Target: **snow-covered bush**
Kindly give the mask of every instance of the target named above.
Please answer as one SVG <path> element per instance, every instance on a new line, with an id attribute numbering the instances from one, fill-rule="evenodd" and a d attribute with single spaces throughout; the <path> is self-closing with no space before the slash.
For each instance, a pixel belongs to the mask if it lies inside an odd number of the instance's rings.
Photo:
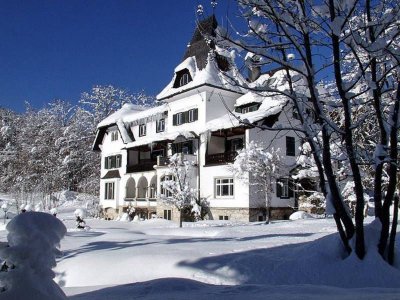
<path id="1" fill-rule="evenodd" d="M 61 299 L 67 299 L 64 293 L 53 280 L 55 275 L 51 268 L 56 267 L 56 256 L 61 253 L 58 249 L 60 241 L 66 233 L 66 228 L 62 222 L 50 214 L 39 212 L 26 212 L 26 213 L 18 215 L 10 221 L 6 227 L 9 233 L 7 237 L 9 246 L 0 250 L 0 258 L 5 261 L 0 274 L 0 283 L 2 287 L 2 292 L 0 292 L 0 299 L 15 300 L 27 299 L 32 300 L 37 300 L 50 299 L 54 300 Z"/>
<path id="2" fill-rule="evenodd" d="M 50 213 L 54 216 L 56 216 L 58 212 L 57 208 L 52 208 L 50 211 Z"/>
<path id="3" fill-rule="evenodd" d="M 298 201 L 299 205 L 299 210 L 300 210 L 315 214 L 321 214 L 325 213 L 326 202 L 325 198 L 323 194 L 319 192 L 314 192 L 310 195 L 304 195 L 300 196 Z"/>
<path id="4" fill-rule="evenodd" d="M 84 229 L 86 225 L 86 221 L 85 223 L 84 219 L 86 216 L 86 210 L 82 208 L 77 208 L 74 213 L 76 220 L 76 227 L 79 229 Z"/>
<path id="5" fill-rule="evenodd" d="M 86 210 L 82 208 L 77 208 L 74 212 L 74 216 L 77 217 L 79 217 L 83 219 L 86 217 Z"/>
<path id="6" fill-rule="evenodd" d="M 313 219 L 313 216 L 306 212 L 302 211 L 297 211 L 290 215 L 289 220 L 290 220 L 294 221 L 292 220 L 309 219 Z"/>

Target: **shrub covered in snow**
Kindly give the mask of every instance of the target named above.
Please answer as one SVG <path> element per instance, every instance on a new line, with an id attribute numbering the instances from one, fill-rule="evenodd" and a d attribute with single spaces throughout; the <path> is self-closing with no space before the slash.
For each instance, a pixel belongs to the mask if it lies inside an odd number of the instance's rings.
<path id="1" fill-rule="evenodd" d="M 310 195 L 304 195 L 300 196 L 298 201 L 299 203 L 299 210 L 305 211 L 309 213 L 319 214 L 323 214 L 325 212 L 326 202 L 325 198 L 323 194 L 319 192 L 314 192 Z"/>
<path id="2" fill-rule="evenodd" d="M 306 212 L 302 211 L 297 211 L 290 215 L 289 219 L 291 220 L 308 219 L 312 219 L 313 217 L 313 216 Z"/>
<path id="3" fill-rule="evenodd" d="M 51 268 L 56 267 L 56 257 L 60 252 L 58 248 L 60 241 L 64 236 L 66 232 L 66 228 L 62 222 L 50 214 L 39 212 L 27 212 L 14 217 L 6 227 L 9 233 L 7 237 L 9 246 L 0 250 L 0 256 L 4 263 L 0 277 L 0 281 L 2 288 L 2 292 L 0 292 L 0 299 L 16 300 L 24 299 L 37 300 L 50 299 L 54 300 L 61 299 L 66 299 L 65 294 L 53 280 L 55 275 Z"/>
<path id="4" fill-rule="evenodd" d="M 77 208 L 74 212 L 74 216 L 77 217 L 79 217 L 83 219 L 86 217 L 86 210 L 82 208 Z"/>

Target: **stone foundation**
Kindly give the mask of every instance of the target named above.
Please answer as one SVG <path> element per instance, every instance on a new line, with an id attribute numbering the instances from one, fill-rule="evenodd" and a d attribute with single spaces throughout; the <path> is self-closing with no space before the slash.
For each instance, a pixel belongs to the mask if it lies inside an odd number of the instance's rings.
<path id="1" fill-rule="evenodd" d="M 118 214 L 118 209 L 110 208 L 111 207 L 103 209 L 103 214 L 105 219 L 108 220 L 113 220 L 117 218 Z"/>
<path id="2" fill-rule="evenodd" d="M 259 208 L 210 208 L 206 218 L 210 220 L 220 220 L 221 218 L 224 220 L 226 219 L 234 221 L 249 222 L 265 221 L 265 209 Z M 287 220 L 293 212 L 293 208 L 271 208 L 271 220 Z"/>
<path id="3" fill-rule="evenodd" d="M 258 208 L 209 208 L 207 213 L 204 219 L 213 220 L 227 220 L 243 222 L 250 222 L 265 221 L 265 210 Z M 144 219 L 151 218 L 152 214 L 156 214 L 158 218 L 164 218 L 164 210 L 171 210 L 171 220 L 175 222 L 179 222 L 180 212 L 175 207 L 166 205 L 160 201 L 156 207 L 135 207 L 135 213 Z M 287 220 L 293 212 L 293 208 L 271 208 L 271 220 Z M 117 209 L 111 208 L 107 208 L 103 210 L 105 219 L 112 220 L 116 219 L 119 214 L 126 212 L 126 207 L 121 206 Z"/>

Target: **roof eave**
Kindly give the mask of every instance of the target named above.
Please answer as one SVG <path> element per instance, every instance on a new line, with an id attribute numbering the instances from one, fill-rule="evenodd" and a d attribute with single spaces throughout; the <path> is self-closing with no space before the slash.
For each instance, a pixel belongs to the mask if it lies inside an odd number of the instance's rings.
<path id="1" fill-rule="evenodd" d="M 237 91 L 236 91 L 232 89 L 222 87 L 207 83 L 202 83 L 202 84 L 191 87 L 187 89 L 181 90 L 175 93 L 159 98 L 157 98 L 157 101 L 162 101 L 173 97 L 180 94 L 196 89 L 200 87 L 207 86 L 212 88 L 216 88 L 218 89 L 227 91 L 243 95 L 245 93 Z"/>

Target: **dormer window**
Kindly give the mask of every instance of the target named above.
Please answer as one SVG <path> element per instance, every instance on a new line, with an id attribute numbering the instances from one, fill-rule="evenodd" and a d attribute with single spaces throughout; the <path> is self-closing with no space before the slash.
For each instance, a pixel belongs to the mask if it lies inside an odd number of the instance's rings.
<path id="1" fill-rule="evenodd" d="M 188 69 L 184 69 L 182 70 L 177 72 L 176 74 L 176 78 L 173 86 L 174 88 L 178 88 L 187 84 L 192 81 L 192 78 Z"/>
<path id="2" fill-rule="evenodd" d="M 180 81 L 179 85 L 182 86 L 187 84 L 190 80 L 189 78 L 189 74 L 185 73 L 184 73 L 180 79 Z"/>
<path id="3" fill-rule="evenodd" d="M 244 114 L 250 112 L 257 111 L 260 106 L 260 104 L 258 103 L 253 103 L 249 104 L 239 107 L 236 108 L 235 111 L 236 112 Z"/>
<path id="4" fill-rule="evenodd" d="M 118 139 L 118 132 L 116 131 L 112 131 L 111 134 L 111 141 L 117 141 Z"/>

